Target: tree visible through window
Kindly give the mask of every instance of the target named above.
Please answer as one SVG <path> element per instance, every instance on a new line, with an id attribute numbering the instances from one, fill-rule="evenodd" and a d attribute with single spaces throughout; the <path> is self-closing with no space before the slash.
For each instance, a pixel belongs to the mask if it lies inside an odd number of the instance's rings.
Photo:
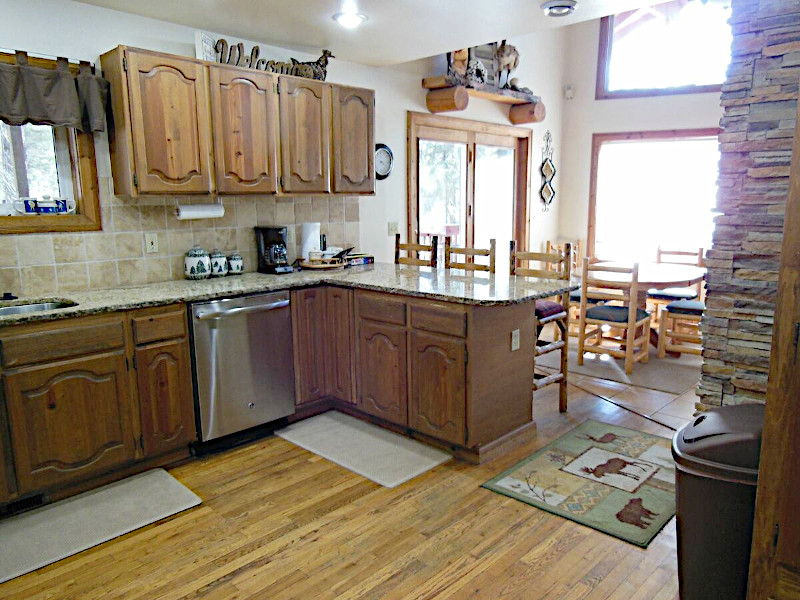
<path id="1" fill-rule="evenodd" d="M 672 0 L 667 2 L 618 14 L 603 20 L 598 73 L 598 97 L 624 96 L 626 91 L 646 91 L 652 94 L 673 92 L 709 91 L 723 82 L 730 59 L 732 36 L 730 27 L 727 22 L 730 17 L 730 0 Z"/>

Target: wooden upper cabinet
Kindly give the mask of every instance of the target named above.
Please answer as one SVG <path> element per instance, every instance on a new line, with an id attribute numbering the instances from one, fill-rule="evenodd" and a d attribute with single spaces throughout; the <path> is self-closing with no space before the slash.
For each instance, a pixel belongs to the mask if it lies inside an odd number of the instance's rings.
<path id="1" fill-rule="evenodd" d="M 124 350 L 29 367 L 4 373 L 6 400 L 11 426 L 12 447 L 19 489 L 23 493 L 90 478 L 133 460 L 135 452 L 127 368 Z"/>
<path id="2" fill-rule="evenodd" d="M 224 194 L 273 193 L 277 191 L 278 176 L 276 140 L 277 114 L 276 79 L 273 75 L 253 70 L 249 72 L 222 66 L 210 66 L 209 70 L 216 180 L 217 191 Z"/>
<path id="3" fill-rule="evenodd" d="M 359 318 L 358 349 L 358 406 L 363 411 L 397 424 L 404 425 L 408 424 L 407 405 L 407 395 L 406 328 L 401 326 L 375 322 Z"/>
<path id="4" fill-rule="evenodd" d="M 332 117 L 333 151 L 332 155 L 333 193 L 374 193 L 374 94 L 372 90 L 333 85 L 332 90 Z"/>
<path id="5" fill-rule="evenodd" d="M 211 191 L 209 160 L 209 123 L 205 69 L 202 63 L 171 56 L 126 50 L 134 165 L 139 193 L 207 193 Z"/>
<path id="6" fill-rule="evenodd" d="M 330 192 L 330 85 L 319 81 L 279 76 L 279 93 L 282 176 L 282 188 L 284 192 L 314 192 L 325 193 Z"/>
<path id="7" fill-rule="evenodd" d="M 196 438 L 188 340 L 183 337 L 173 340 L 151 344 L 136 349 L 135 354 L 143 448 L 145 456 L 154 456 L 175 449 L 183 447 Z"/>
<path id="8" fill-rule="evenodd" d="M 465 411 L 466 401 L 465 342 L 461 339 L 414 330 L 412 330 L 410 348 L 411 388 L 409 396 L 409 426 L 416 430 L 440 439 L 459 444 L 465 444 Z"/>

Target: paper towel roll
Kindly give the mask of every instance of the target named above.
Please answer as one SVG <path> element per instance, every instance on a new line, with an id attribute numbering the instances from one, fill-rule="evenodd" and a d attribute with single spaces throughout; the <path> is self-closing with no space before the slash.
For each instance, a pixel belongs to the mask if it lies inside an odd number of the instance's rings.
<path id="1" fill-rule="evenodd" d="M 301 224 L 301 250 L 300 254 L 304 260 L 308 260 L 310 251 L 315 250 L 320 250 L 320 222 L 307 222 Z"/>
<path id="2" fill-rule="evenodd" d="M 177 205 L 175 213 L 178 220 L 200 219 L 211 218 L 220 218 L 224 216 L 225 212 L 224 206 L 220 203 L 211 204 Z"/>

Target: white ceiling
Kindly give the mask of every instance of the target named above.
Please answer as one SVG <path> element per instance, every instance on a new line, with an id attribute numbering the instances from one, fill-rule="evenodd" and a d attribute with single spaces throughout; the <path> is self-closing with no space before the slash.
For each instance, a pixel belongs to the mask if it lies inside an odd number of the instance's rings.
<path id="1" fill-rule="evenodd" d="M 87 3 L 222 34 L 316 54 L 323 48 L 331 49 L 338 59 L 376 66 L 395 64 L 444 53 L 453 49 L 468 47 L 574 23 L 657 3 L 664 0 L 581 0 L 578 10 L 572 16 L 560 18 L 545 17 L 539 6 L 542 0 L 356 0 L 359 12 L 368 15 L 368 21 L 355 30 L 345 30 L 330 18 L 341 9 L 341 0 L 78 0 Z"/>

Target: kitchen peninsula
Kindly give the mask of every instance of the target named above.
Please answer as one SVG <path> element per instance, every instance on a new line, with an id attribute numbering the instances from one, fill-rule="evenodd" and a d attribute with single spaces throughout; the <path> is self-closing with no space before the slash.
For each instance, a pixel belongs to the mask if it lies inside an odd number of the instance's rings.
<path id="1" fill-rule="evenodd" d="M 0 404 L 0 504 L 41 492 L 65 495 L 77 486 L 85 489 L 120 476 L 187 457 L 195 435 L 186 302 L 285 290 L 291 293 L 296 410 L 293 421 L 335 408 L 445 448 L 464 460 L 478 463 L 533 427 L 531 392 L 535 338 L 534 301 L 578 287 L 561 281 L 380 264 L 325 273 L 303 271 L 285 275 L 252 274 L 199 281 L 174 281 L 133 287 L 68 294 L 73 306 L 36 313 L 0 316 L 4 404 Z M 5 307 L 26 301 L 0 302 Z"/>

